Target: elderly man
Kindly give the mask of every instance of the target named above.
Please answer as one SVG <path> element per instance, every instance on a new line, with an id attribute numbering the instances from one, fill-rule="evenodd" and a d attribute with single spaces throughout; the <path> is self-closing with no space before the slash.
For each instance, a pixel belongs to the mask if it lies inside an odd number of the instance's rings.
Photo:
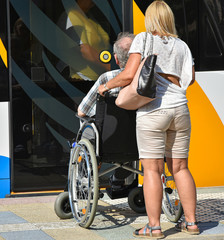
<path id="1" fill-rule="evenodd" d="M 123 33 L 118 34 L 118 37 L 113 46 L 114 56 L 116 63 L 120 68 L 120 69 L 110 71 L 106 72 L 100 76 L 88 93 L 85 97 L 80 104 L 78 108 L 78 114 L 80 117 L 89 116 L 91 117 L 95 115 L 96 107 L 96 101 L 98 89 L 99 86 L 103 84 L 106 90 L 108 90 L 106 85 L 109 80 L 113 78 L 123 70 L 125 66 L 128 59 L 128 52 L 134 38 L 134 34 L 133 34 L 125 32 Z M 121 88 L 115 88 L 111 90 L 110 91 L 110 92 L 113 96 L 117 96 Z"/>

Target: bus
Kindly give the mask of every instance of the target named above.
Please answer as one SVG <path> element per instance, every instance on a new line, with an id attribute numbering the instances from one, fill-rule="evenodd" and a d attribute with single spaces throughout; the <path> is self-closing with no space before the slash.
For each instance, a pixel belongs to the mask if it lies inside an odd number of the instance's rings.
<path id="1" fill-rule="evenodd" d="M 127 31 L 136 34 L 145 31 L 144 22 L 144 14 L 147 7 L 153 0 L 87 0 L 1 0 L 0 5 L 0 80 L 0 117 L 0 197 L 3 198 L 10 195 L 33 192 L 60 191 L 64 189 L 67 181 L 67 174 L 70 148 L 66 141 L 75 137 L 80 123 L 75 116 L 77 106 L 101 73 L 117 67 L 113 58 L 113 44 L 119 32 Z M 224 87 L 224 0 L 166 0 L 174 12 L 179 37 L 189 45 L 194 59 L 196 72 L 196 82 L 188 90 L 187 94 L 192 122 L 192 135 L 190 147 L 189 166 L 194 177 L 197 187 L 224 186 L 224 181 L 222 175 L 224 164 L 222 153 L 224 130 L 224 97 L 221 91 Z"/>
<path id="2" fill-rule="evenodd" d="M 190 111 L 192 124 L 192 128 L 189 157 L 189 167 L 195 180 L 197 188 L 198 187 L 224 186 L 223 169 L 224 169 L 223 152 L 224 144 L 223 140 L 224 134 L 224 96 L 222 91 L 224 88 L 224 0 L 185 0 L 181 1 L 165 0 L 173 10 L 175 16 L 176 26 L 179 37 L 187 43 L 191 50 L 195 62 L 196 80 L 194 84 L 188 88 L 187 93 L 188 103 Z M 145 31 L 144 22 L 144 13 L 147 7 L 152 1 L 145 1 L 137 0 L 133 2 L 133 25 L 134 33 Z"/>

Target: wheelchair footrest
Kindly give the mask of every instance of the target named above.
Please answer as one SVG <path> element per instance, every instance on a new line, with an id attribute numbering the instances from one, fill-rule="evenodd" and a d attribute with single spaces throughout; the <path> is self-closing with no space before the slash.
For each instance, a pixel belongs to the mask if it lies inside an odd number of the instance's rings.
<path id="1" fill-rule="evenodd" d="M 134 188 L 138 186 L 138 179 L 135 179 L 132 184 L 128 185 L 124 185 L 118 186 L 113 184 L 113 181 L 111 186 L 110 188 L 106 188 L 106 191 L 108 195 L 111 199 L 116 199 L 121 198 L 128 197 L 130 191 Z"/>
<path id="2" fill-rule="evenodd" d="M 115 199 L 127 197 L 129 193 L 130 189 L 127 187 L 120 188 L 119 190 L 117 189 L 115 189 L 111 187 L 112 188 L 107 188 L 106 191 L 108 195 L 111 199 Z"/>

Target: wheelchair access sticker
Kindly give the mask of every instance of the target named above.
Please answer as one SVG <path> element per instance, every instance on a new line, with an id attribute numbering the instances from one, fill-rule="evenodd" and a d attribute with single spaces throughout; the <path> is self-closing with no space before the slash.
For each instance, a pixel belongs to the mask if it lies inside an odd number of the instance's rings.
<path id="1" fill-rule="evenodd" d="M 108 51 L 102 51 L 100 54 L 100 61 L 104 63 L 107 63 L 111 61 L 111 53 Z"/>

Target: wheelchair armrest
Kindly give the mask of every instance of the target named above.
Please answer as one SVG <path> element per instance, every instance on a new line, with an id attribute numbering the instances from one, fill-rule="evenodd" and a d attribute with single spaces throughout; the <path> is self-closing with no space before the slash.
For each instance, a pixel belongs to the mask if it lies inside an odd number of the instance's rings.
<path id="1" fill-rule="evenodd" d="M 77 114 L 79 113 L 77 113 L 75 114 L 77 118 L 78 118 L 84 122 L 86 122 L 91 123 L 95 121 L 95 118 L 87 116 L 83 117 L 81 117 Z"/>

